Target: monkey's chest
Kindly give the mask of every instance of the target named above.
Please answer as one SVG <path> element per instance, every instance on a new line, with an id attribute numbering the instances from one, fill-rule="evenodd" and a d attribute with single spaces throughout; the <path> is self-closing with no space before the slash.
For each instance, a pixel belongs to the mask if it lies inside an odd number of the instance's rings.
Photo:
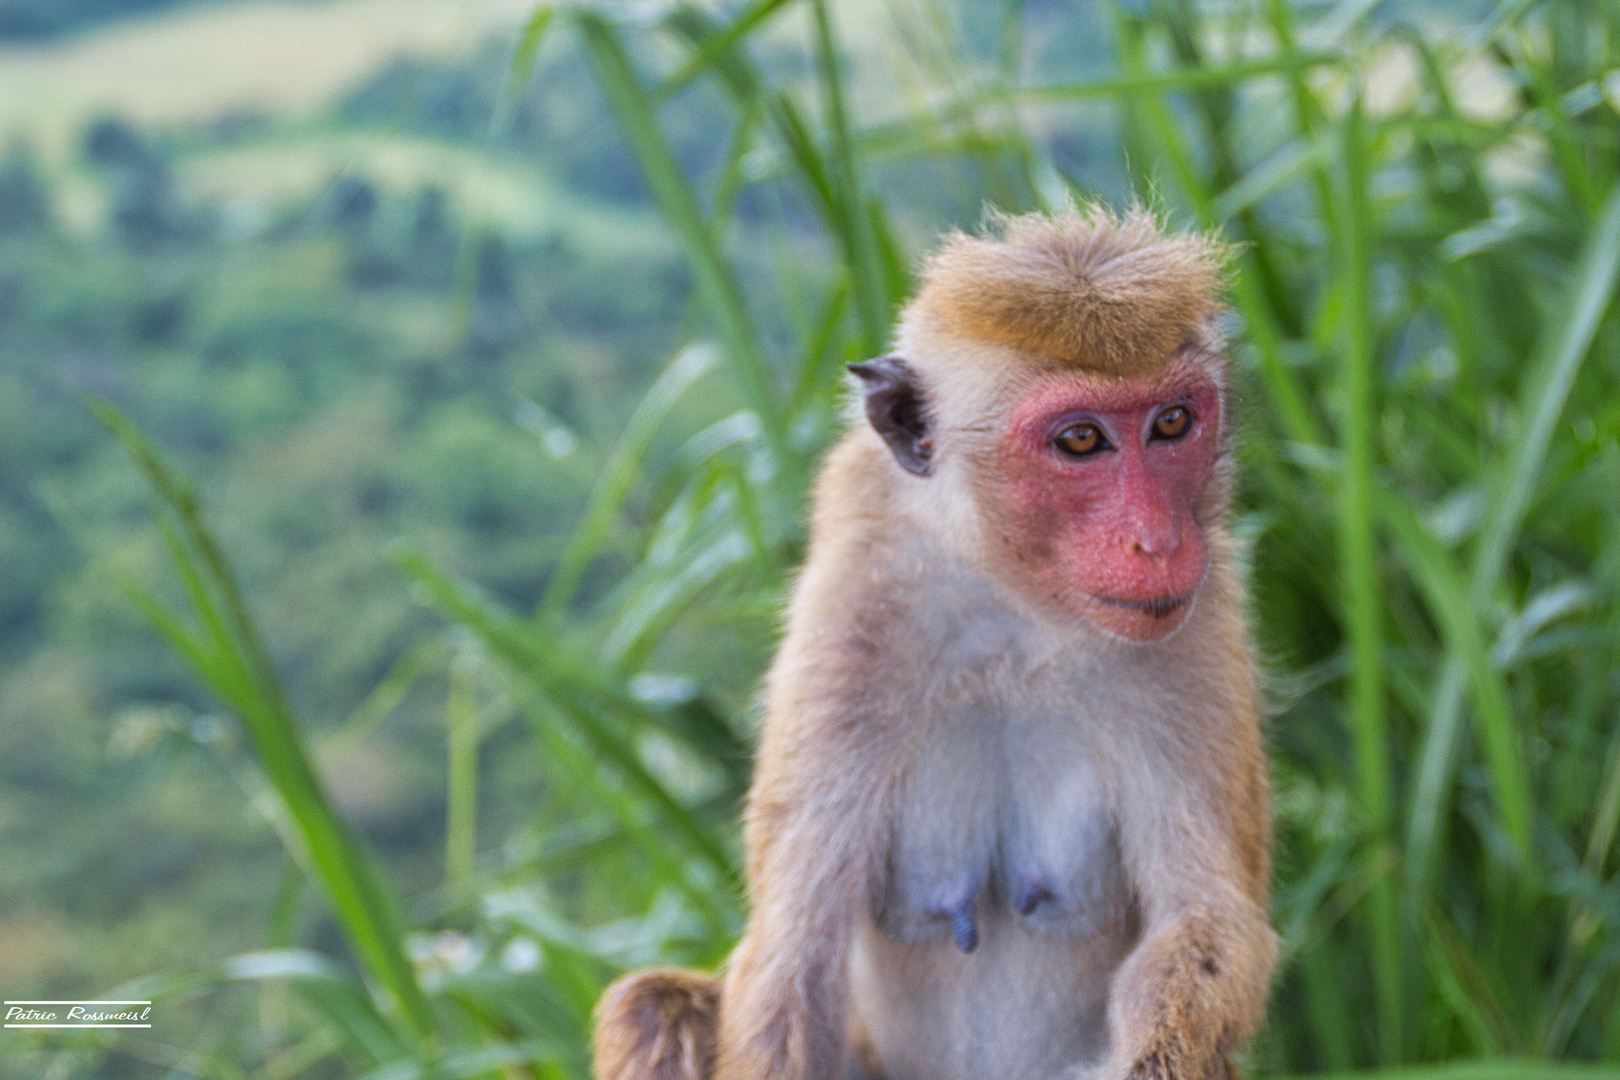
<path id="1" fill-rule="evenodd" d="M 1120 854 L 1118 832 L 1094 766 L 1082 752 L 1028 754 L 1017 744 L 1008 746 L 987 742 L 969 746 L 979 753 L 951 761 L 935 754 L 908 778 L 892 832 L 883 877 L 874 891 L 873 924 L 895 943 L 918 946 L 948 944 L 966 955 L 974 953 L 992 924 L 1047 937 L 1082 938 L 1125 920 L 1130 899 Z"/>
<path id="2" fill-rule="evenodd" d="M 1098 1061 L 1107 1052 L 1107 1000 L 1110 977 L 1136 940 L 1136 919 L 1113 816 L 1096 761 L 1072 740 L 984 738 L 991 720 L 948 734 L 930 747 L 904 784 L 880 881 L 850 957 L 852 1057 L 849 1076 L 887 1080 L 954 1080 L 988 1076 L 1048 1077 L 1078 1063 Z"/>

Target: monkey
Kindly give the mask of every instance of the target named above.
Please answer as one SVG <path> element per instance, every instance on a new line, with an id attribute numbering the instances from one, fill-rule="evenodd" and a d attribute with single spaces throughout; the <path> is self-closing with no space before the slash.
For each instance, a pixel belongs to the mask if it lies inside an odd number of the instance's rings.
<path id="1" fill-rule="evenodd" d="M 764 723 L 743 825 L 751 917 L 721 976 L 665 970 L 630 974 L 607 988 L 598 1006 L 593 1057 L 598 1080 L 1227 1080 L 1231 1055 L 1261 1023 L 1278 945 L 1269 923 L 1269 786 L 1238 547 L 1226 523 L 1234 480 L 1228 360 L 1218 321 L 1227 250 L 1215 236 L 1171 232 L 1150 212 L 1083 205 L 1053 215 L 993 216 L 979 233 L 952 232 L 926 261 L 887 356 L 851 365 L 851 426 L 825 459 L 814 486 L 808 554 L 787 606 L 784 636 L 764 682 Z"/>

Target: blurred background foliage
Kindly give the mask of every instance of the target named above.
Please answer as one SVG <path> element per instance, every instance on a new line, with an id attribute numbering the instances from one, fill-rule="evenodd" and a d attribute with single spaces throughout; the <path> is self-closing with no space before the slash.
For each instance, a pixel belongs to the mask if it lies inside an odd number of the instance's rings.
<path id="1" fill-rule="evenodd" d="M 1146 199 L 1181 227 L 1217 227 L 1242 244 L 1231 291 L 1243 472 L 1240 514 L 1269 680 L 1278 831 L 1275 921 L 1285 943 L 1269 1026 L 1247 1056 L 1258 1076 L 1379 1068 L 1414 1077 L 1614 1076 L 1620 1046 L 1620 325 L 1610 309 L 1620 258 L 1620 2 L 1055 0 L 502 5 L 450 0 L 0 0 L 0 950 L 5 998 L 152 997 L 151 1032 L 3 1033 L 0 1071 L 26 1077 L 585 1077 L 588 1010 L 606 979 L 633 965 L 718 963 L 742 925 L 735 818 L 778 610 L 802 547 L 804 485 L 839 426 L 842 363 L 879 353 L 916 261 L 943 227 L 975 227 L 985 206 L 1049 210 L 1072 198 Z"/>

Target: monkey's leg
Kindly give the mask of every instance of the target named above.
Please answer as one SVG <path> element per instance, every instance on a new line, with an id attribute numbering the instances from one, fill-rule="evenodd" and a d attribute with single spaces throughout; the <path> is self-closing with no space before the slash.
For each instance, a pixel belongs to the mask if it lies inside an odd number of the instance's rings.
<path id="1" fill-rule="evenodd" d="M 710 1080 L 715 1066 L 720 980 L 701 973 L 673 970 L 651 970 L 625 976 L 608 987 L 597 1006 L 593 1043 L 594 1073 L 598 1080 Z"/>

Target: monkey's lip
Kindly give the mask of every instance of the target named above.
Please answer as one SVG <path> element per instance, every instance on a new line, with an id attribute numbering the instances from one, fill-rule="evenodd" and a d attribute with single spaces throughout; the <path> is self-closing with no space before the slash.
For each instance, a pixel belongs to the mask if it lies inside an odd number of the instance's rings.
<path id="1" fill-rule="evenodd" d="M 1105 605 L 1125 609 L 1161 618 L 1169 615 L 1191 602 L 1195 593 L 1191 591 L 1183 594 L 1139 600 L 1111 597 L 1099 594 L 1089 594 L 1093 600 Z"/>

